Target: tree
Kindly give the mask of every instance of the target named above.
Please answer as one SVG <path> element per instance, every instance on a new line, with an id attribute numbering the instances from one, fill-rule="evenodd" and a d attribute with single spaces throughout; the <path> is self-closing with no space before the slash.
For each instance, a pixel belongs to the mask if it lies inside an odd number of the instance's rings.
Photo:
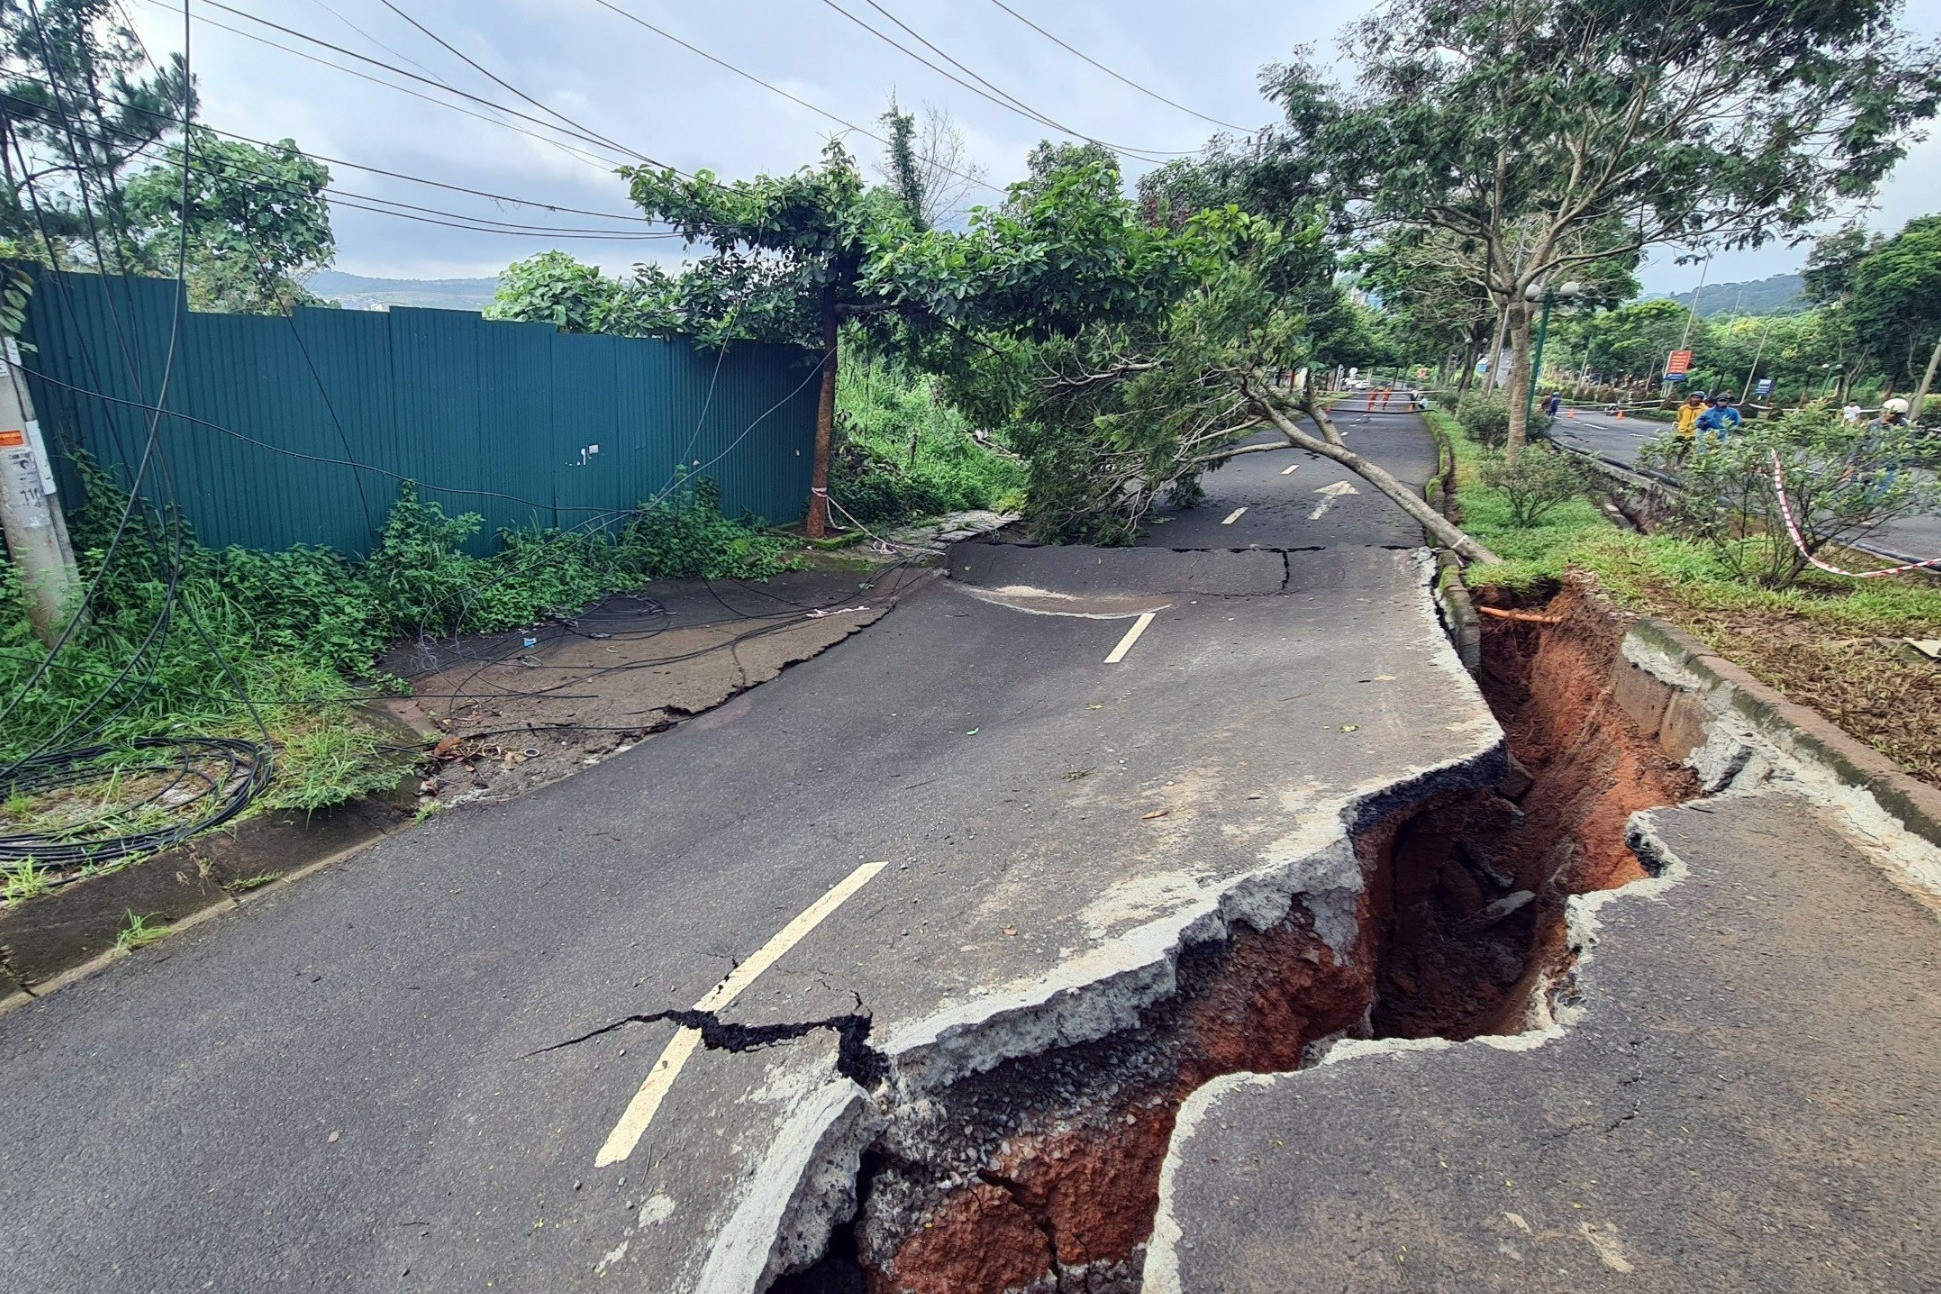
<path id="1" fill-rule="evenodd" d="M 1001 208 L 978 212 L 967 234 L 929 231 L 875 268 L 867 285 L 888 297 L 921 301 L 944 328 L 931 334 L 922 355 L 977 417 L 1003 417 L 1030 466 L 1029 512 L 1036 531 L 1048 538 L 1127 543 L 1161 497 L 1195 498 L 1201 474 L 1239 454 L 1297 445 L 1355 471 L 1465 557 L 1486 562 L 1495 558 L 1428 507 L 1415 491 L 1347 446 L 1309 385 L 1283 390 L 1276 375 L 1333 360 L 1343 346 L 1358 344 L 1364 329 L 1335 283 L 1335 260 L 1313 216 L 1288 228 L 1229 206 L 1197 213 L 1178 225 L 1150 223 L 1116 185 L 1117 166 L 1076 149 L 1044 150 Z M 1265 425 L 1281 432 L 1281 444 L 1238 445 L 1238 438 Z"/>
<path id="2" fill-rule="evenodd" d="M 483 312 L 487 319 L 551 323 L 568 332 L 601 332 L 608 312 L 624 286 L 605 277 L 597 266 L 580 263 L 564 251 L 550 250 L 510 265 L 500 276 L 494 299 Z"/>
<path id="3" fill-rule="evenodd" d="M 0 236 L 58 265 L 71 261 L 73 245 L 85 243 L 104 269 L 124 270 L 141 267 L 140 250 L 120 235 L 126 226 L 121 174 L 135 157 L 175 130 L 193 104 L 193 93 L 178 55 L 161 68 L 152 68 L 118 0 L 0 0 Z"/>
<path id="4" fill-rule="evenodd" d="M 716 289 L 713 299 L 723 312 L 718 318 L 759 318 L 799 343 L 814 345 L 823 353 L 815 451 L 806 529 L 812 537 L 822 537 L 826 527 L 829 454 L 836 392 L 839 332 L 843 321 L 897 309 L 859 287 L 866 261 L 918 233 L 903 200 L 886 190 L 865 188 L 852 158 L 838 140 L 826 146 L 821 165 L 785 176 L 721 183 L 705 170 L 688 179 L 672 169 L 622 168 L 633 199 L 649 217 L 673 224 L 689 241 L 709 244 L 713 254 L 698 267 Z"/>
<path id="5" fill-rule="evenodd" d="M 1304 61 L 1269 70 L 1269 91 L 1286 112 L 1268 163 L 1320 193 L 1367 229 L 1422 227 L 1450 234 L 1507 322 L 1513 348 L 1512 392 L 1527 385 L 1533 288 L 1552 285 L 1586 265 L 1653 246 L 1749 246 L 1802 229 L 1839 206 L 1866 197 L 1902 153 L 1914 125 L 1934 115 L 1941 92 L 1941 67 L 1932 48 L 1917 48 L 1893 27 L 1894 0 L 1748 5 L 1732 0 L 1401 0 L 1352 28 L 1347 51 L 1360 79 L 1357 90 L 1341 89 Z M 1525 435 L 1521 403 L 1513 400 L 1512 453 Z M 1721 51 L 1730 59 L 1731 75 L 1721 75 Z"/>
<path id="6" fill-rule="evenodd" d="M 986 170 L 970 158 L 963 133 L 946 111 L 925 104 L 921 115 L 901 112 L 894 100 L 882 120 L 892 129 L 887 155 L 877 171 L 912 211 L 920 228 L 957 224 L 966 214 L 965 205 L 972 191 L 986 183 Z"/>
<path id="7" fill-rule="evenodd" d="M 300 279 L 330 264 L 336 251 L 325 190 L 331 177 L 327 168 L 302 153 L 289 138 L 265 147 L 223 139 L 200 127 L 190 127 L 185 141 L 166 148 L 162 162 L 137 174 L 127 185 L 125 199 L 130 234 L 147 265 L 172 273 L 180 253 L 190 305 L 197 309 L 244 313 L 286 313 L 294 306 L 319 300 L 302 286 Z"/>
<path id="8" fill-rule="evenodd" d="M 1917 383 L 1913 404 L 1916 418 L 1941 363 L 1941 216 L 1924 216 L 1909 222 L 1903 230 L 1861 259 L 1852 271 L 1851 292 L 1843 310 L 1859 344 L 1893 383 Z"/>

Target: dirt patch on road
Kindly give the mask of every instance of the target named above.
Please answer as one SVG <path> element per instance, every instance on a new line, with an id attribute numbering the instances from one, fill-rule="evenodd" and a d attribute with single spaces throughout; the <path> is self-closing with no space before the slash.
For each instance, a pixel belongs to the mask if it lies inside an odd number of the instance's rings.
<path id="1" fill-rule="evenodd" d="M 420 791 L 420 807 L 429 812 L 466 803 L 496 803 L 567 775 L 775 677 L 879 619 L 934 573 L 900 567 L 877 573 L 799 571 L 760 585 L 729 581 L 679 581 L 609 598 L 575 616 L 507 634 L 419 642 L 389 653 L 382 665 L 410 681 L 411 697 L 386 703 L 391 712 L 420 731 L 438 735 Z"/>

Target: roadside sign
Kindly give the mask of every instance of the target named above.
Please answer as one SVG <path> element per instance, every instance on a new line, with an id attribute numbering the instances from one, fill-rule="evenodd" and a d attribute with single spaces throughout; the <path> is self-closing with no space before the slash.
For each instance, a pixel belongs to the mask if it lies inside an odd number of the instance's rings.
<path id="1" fill-rule="evenodd" d="M 1682 378 L 1688 374 L 1692 364 L 1693 352 L 1688 349 L 1671 351 L 1666 362 L 1665 375 L 1668 380 Z"/>
<path id="2" fill-rule="evenodd" d="M 1762 397 L 1770 395 L 1774 391 L 1775 381 L 1772 377 L 1758 379 L 1755 388 L 1755 394 Z"/>

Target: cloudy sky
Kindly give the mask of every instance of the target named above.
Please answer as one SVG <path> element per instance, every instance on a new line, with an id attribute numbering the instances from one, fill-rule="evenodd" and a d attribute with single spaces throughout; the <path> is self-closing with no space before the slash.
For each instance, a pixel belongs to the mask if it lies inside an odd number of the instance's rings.
<path id="1" fill-rule="evenodd" d="M 194 0 L 193 60 L 207 125 L 261 139 L 291 137 L 311 153 L 465 187 L 623 218 L 545 212 L 333 164 L 334 184 L 344 191 L 479 220 L 542 227 L 544 231 L 479 232 L 356 209 L 349 195 L 335 205 L 339 269 L 367 275 L 428 278 L 492 275 L 510 261 L 556 245 L 616 270 L 640 259 L 677 258 L 679 244 L 626 236 L 628 204 L 612 166 L 634 155 L 730 178 L 791 169 L 812 159 L 831 134 L 842 134 L 867 167 L 880 161 L 881 145 L 831 118 L 873 131 L 888 99 L 945 110 L 964 132 L 970 156 L 998 186 L 1022 173 L 1024 154 L 1051 131 L 1016 109 L 976 93 L 862 29 L 843 10 L 946 69 L 950 65 L 885 15 L 890 14 L 1001 93 L 1065 127 L 1154 158 L 1198 149 L 1219 121 L 1253 127 L 1274 115 L 1257 91 L 1258 67 L 1307 42 L 1331 55 L 1334 33 L 1370 6 L 1357 0 L 1170 0 L 1003 0 L 1012 9 L 1150 94 L 1093 67 L 988 0 L 838 0 L 732 0 L 679 4 L 655 0 L 390 0 L 254 0 Z M 1886 187 L 1869 221 L 1886 229 L 1941 206 L 1941 139 L 1917 146 Z M 260 42 L 265 39 L 446 102 L 454 96 L 356 59 L 361 54 L 561 127 L 560 133 L 471 101 L 472 117 Z M 1783 247 L 1717 257 L 1709 272 L 1714 283 L 1797 269 L 1803 253 Z M 151 50 L 181 48 L 181 13 L 161 0 L 128 0 Z M 1688 289 L 1697 272 L 1662 255 L 1644 274 L 1647 291 Z M 651 24 L 821 110 L 793 102 L 627 18 Z M 1905 21 L 1919 31 L 1941 29 L 1941 0 L 1912 0 Z M 235 9 L 340 47 L 344 54 L 258 24 Z M 1129 176 L 1150 164 L 1127 160 Z"/>

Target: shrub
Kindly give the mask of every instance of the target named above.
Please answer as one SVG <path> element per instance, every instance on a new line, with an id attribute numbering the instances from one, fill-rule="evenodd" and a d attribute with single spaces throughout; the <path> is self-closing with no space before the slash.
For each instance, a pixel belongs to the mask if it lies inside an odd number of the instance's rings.
<path id="1" fill-rule="evenodd" d="M 964 415 L 940 395 L 932 381 L 875 356 L 845 361 L 839 376 L 836 447 L 831 459 L 831 495 L 843 509 L 868 526 L 963 510 L 996 508 L 1015 499 L 1025 487 L 1026 470 L 999 438 L 981 438 Z"/>
<path id="2" fill-rule="evenodd" d="M 1507 444 L 1511 404 L 1503 395 L 1491 395 L 1466 401 L 1459 409 L 1458 418 L 1470 438 L 1489 448 L 1500 448 Z M 1527 438 L 1533 440 L 1546 436 L 1552 421 L 1537 408 L 1532 407 L 1526 431 Z"/>
<path id="3" fill-rule="evenodd" d="M 1811 557 L 1857 540 L 1882 523 L 1941 507 L 1941 483 L 1908 467 L 1929 450 L 1929 439 L 1912 427 L 1871 427 L 1847 423 L 1831 406 L 1815 405 L 1770 420 L 1748 421 L 1721 442 L 1708 435 L 1682 445 L 1671 435 L 1661 436 L 1640 450 L 1640 463 L 1681 475 L 1685 489 L 1671 523 L 1675 529 L 1712 544 L 1740 580 L 1779 589 L 1794 584 L 1809 566 Z M 1776 455 L 1784 485 L 1784 509 L 1772 475 Z M 1787 530 L 1786 511 L 1800 534 L 1797 545 Z"/>
<path id="4" fill-rule="evenodd" d="M 1512 525 L 1522 530 L 1534 527 L 1556 507 L 1589 491 L 1590 475 L 1578 458 L 1540 442 L 1527 445 L 1514 461 L 1494 452 L 1485 461 L 1481 475 L 1485 485 L 1503 492 L 1509 508 Z"/>

